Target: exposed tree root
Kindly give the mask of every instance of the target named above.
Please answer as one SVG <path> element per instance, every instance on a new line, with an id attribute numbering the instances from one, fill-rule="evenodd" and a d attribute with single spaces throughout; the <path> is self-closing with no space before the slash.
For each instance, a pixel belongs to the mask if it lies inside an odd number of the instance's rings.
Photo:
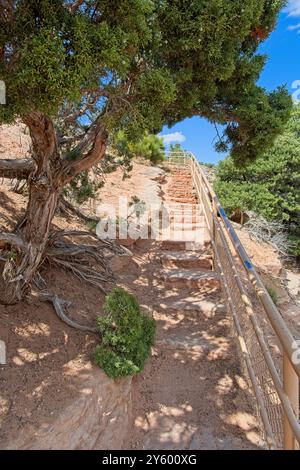
<path id="1" fill-rule="evenodd" d="M 127 249 L 117 244 L 110 240 L 99 240 L 96 234 L 84 231 L 58 231 L 51 235 L 44 255 L 39 268 L 45 263 L 62 268 L 69 271 L 79 279 L 97 288 L 106 294 L 109 290 L 105 285 L 114 283 L 114 275 L 112 271 L 109 267 L 109 260 L 113 254 L 123 255 L 129 253 Z M 19 280 L 9 271 L 9 276 L 5 275 L 15 264 L 15 260 L 10 258 L 12 252 L 12 248 L 16 248 L 19 252 L 27 253 L 27 246 L 21 235 L 0 232 L 0 251 L 2 242 L 3 255 L 2 260 L 6 261 L 2 275 L 5 280 L 7 277 L 7 284 Z M 45 289 L 45 282 L 37 270 L 33 281 L 39 289 Z M 76 237 L 92 239 L 91 243 L 74 243 L 73 241 Z"/>
<path id="2" fill-rule="evenodd" d="M 122 255 L 130 253 L 126 248 L 116 243 L 112 240 L 106 239 L 99 239 L 96 233 L 85 231 L 71 230 L 73 231 L 65 231 L 61 230 L 63 231 L 58 231 L 51 235 L 49 242 L 49 246 L 55 245 L 57 241 L 63 240 L 64 238 L 81 237 L 85 237 L 90 238 L 97 241 L 98 250 L 102 250 L 106 248 L 112 252 L 112 253 Z M 92 247 L 95 245 L 87 245 Z M 74 246 L 78 246 L 76 243 Z"/>
<path id="3" fill-rule="evenodd" d="M 92 327 L 80 325 L 69 318 L 67 316 L 65 313 L 65 307 L 71 306 L 71 302 L 59 298 L 54 294 L 52 294 L 43 292 L 39 294 L 39 299 L 43 301 L 48 301 L 52 303 L 55 311 L 58 317 L 69 326 L 76 329 L 81 331 L 90 332 L 94 333 L 98 331 L 96 327 Z"/>
<path id="4" fill-rule="evenodd" d="M 70 271 L 78 278 L 100 289 L 102 292 L 107 293 L 107 289 L 103 287 L 103 283 L 114 282 L 114 277 L 112 271 L 109 269 L 108 264 L 109 253 L 105 250 L 107 246 L 99 243 L 94 245 L 82 244 L 76 244 L 69 242 L 67 242 L 62 239 L 61 241 L 54 241 L 49 247 L 46 253 L 46 260 L 51 264 Z"/>

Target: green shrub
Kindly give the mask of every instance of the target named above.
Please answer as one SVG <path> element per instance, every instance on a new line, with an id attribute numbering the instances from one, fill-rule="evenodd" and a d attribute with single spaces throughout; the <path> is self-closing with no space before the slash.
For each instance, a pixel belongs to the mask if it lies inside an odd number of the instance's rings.
<path id="1" fill-rule="evenodd" d="M 229 216 L 237 210 L 244 212 L 252 212 L 261 216 L 268 221 L 281 223 L 285 226 L 288 236 L 289 245 L 288 250 L 292 256 L 300 256 L 300 122 L 300 105 L 296 105 L 293 110 L 291 118 L 286 125 L 283 133 L 276 140 L 272 148 L 263 154 L 259 154 L 256 160 L 250 164 L 242 166 L 236 166 L 235 159 L 229 156 L 218 164 L 214 186 L 215 191 Z"/>
<path id="2" fill-rule="evenodd" d="M 107 295 L 104 307 L 107 316 L 97 318 L 97 323 L 101 337 L 102 343 L 96 347 L 93 353 L 93 361 L 102 368 L 109 377 L 114 378 L 136 374 L 141 371 L 149 354 L 154 341 L 155 327 L 155 323 L 153 319 L 141 313 L 139 305 L 135 297 L 131 295 L 121 288 L 115 288 L 111 293 Z"/>

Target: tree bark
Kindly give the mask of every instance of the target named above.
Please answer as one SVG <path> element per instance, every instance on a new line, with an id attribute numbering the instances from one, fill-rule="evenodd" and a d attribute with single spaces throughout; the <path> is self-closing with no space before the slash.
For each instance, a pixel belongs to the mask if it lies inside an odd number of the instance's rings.
<path id="1" fill-rule="evenodd" d="M 30 290 L 30 285 L 37 271 L 44 259 L 49 239 L 51 223 L 54 216 L 62 189 L 76 174 L 90 167 L 104 156 L 105 152 L 107 135 L 99 128 L 90 151 L 78 161 L 68 162 L 60 158 L 55 130 L 52 121 L 42 113 L 32 113 L 25 121 L 30 130 L 33 147 L 33 158 L 35 162 L 35 169 L 28 178 L 29 199 L 24 223 L 20 229 L 18 235 L 23 240 L 25 249 L 19 248 L 16 255 L 11 257 L 5 264 L 3 275 L 5 286 L 4 303 L 11 304 L 16 303 L 25 297 Z"/>

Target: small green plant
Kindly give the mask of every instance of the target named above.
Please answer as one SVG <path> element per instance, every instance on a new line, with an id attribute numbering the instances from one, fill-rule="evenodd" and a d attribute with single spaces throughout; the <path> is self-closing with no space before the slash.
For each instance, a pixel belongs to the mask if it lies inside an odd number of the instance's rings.
<path id="1" fill-rule="evenodd" d="M 267 287 L 267 290 L 271 298 L 275 305 L 277 305 L 278 299 L 278 295 L 276 291 L 276 290 L 271 287 Z"/>
<path id="2" fill-rule="evenodd" d="M 148 316 L 141 313 L 139 305 L 135 297 L 131 295 L 122 288 L 115 288 L 111 293 L 107 295 L 103 310 L 108 314 L 106 316 L 97 318 L 97 323 L 101 337 L 102 343 L 96 347 L 93 353 L 93 361 L 102 368 L 108 376 L 114 379 L 123 376 L 136 374 L 141 371 L 149 354 L 154 341 L 155 327 L 155 321 Z"/>

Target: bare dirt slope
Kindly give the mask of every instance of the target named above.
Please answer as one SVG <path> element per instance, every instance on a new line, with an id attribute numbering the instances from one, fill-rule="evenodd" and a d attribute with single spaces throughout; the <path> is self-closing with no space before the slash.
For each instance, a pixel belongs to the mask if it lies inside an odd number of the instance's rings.
<path id="1" fill-rule="evenodd" d="M 76 379 L 89 360 L 89 356 L 96 340 L 96 336 L 82 333 L 69 327 L 57 318 L 50 303 L 40 302 L 33 296 L 30 300 L 11 306 L 0 305 L 0 339 L 6 342 L 7 364 L 0 367 L 0 448 L 5 448 L 6 442 L 18 437 L 22 433 L 33 433 L 43 423 L 54 420 L 64 408 L 77 396 Z M 69 310 L 70 317 L 82 324 L 93 324 L 97 315 L 101 313 L 104 295 L 95 288 L 85 286 L 73 276 L 61 270 L 46 267 L 41 271 L 46 283 L 45 288 L 63 298 L 72 300 L 72 306 Z M 24 210 L 26 198 L 9 191 L 0 188 L 0 230 L 13 227 L 17 218 Z M 74 220 L 67 221 L 57 216 L 54 224 L 60 228 L 82 227 Z"/>

